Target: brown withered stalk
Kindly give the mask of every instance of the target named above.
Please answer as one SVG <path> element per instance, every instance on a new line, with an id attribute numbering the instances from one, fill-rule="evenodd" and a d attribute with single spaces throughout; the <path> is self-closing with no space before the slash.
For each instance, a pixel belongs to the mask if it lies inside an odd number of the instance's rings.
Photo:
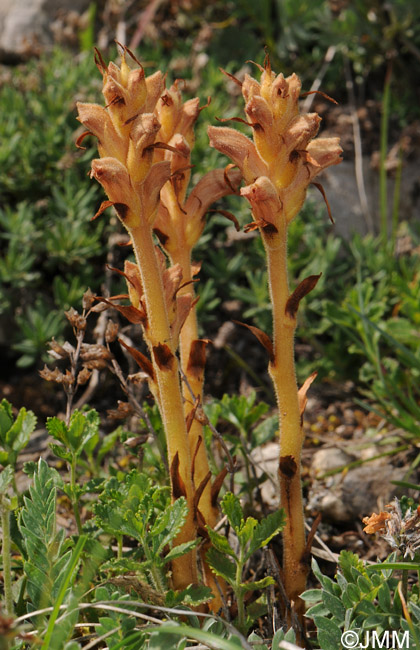
<path id="1" fill-rule="evenodd" d="M 296 317 L 300 300 L 314 288 L 320 276 L 310 276 L 300 283 L 294 291 L 290 291 L 287 268 L 287 228 L 302 207 L 308 186 L 322 170 L 341 161 L 341 151 L 338 138 L 316 138 L 321 118 L 316 113 L 300 114 L 298 103 L 302 84 L 295 74 L 287 78 L 273 73 L 267 56 L 264 67 L 259 66 L 261 73 L 260 83 L 247 74 L 241 86 L 245 104 L 246 123 L 252 128 L 253 141 L 238 131 L 225 127 L 209 127 L 210 144 L 229 157 L 241 170 L 246 186 L 241 189 L 241 194 L 249 200 L 254 221 L 245 229 L 259 229 L 266 251 L 270 293 L 273 313 L 273 339 L 255 327 L 250 328 L 267 350 L 269 357 L 269 371 L 274 387 L 278 405 L 280 428 L 279 474 L 281 505 L 286 509 L 287 521 L 283 534 L 283 575 L 286 595 L 302 618 L 303 602 L 299 597 L 305 588 L 309 566 L 306 549 L 300 469 L 303 438 L 302 421 L 306 400 L 306 393 L 316 374 L 309 377 L 299 391 L 297 386 L 294 359 L 294 334 L 296 326 Z"/>
<path id="2" fill-rule="evenodd" d="M 195 300 L 192 279 L 197 270 L 191 262 L 191 252 L 203 229 L 205 212 L 215 199 L 234 191 L 230 179 L 220 170 L 207 174 L 186 198 L 189 179 L 189 157 L 194 138 L 193 127 L 199 112 L 198 99 L 183 104 L 176 85 L 165 91 L 164 77 L 160 71 L 146 78 L 142 66 L 125 47 L 120 68 L 111 62 L 107 67 L 97 51 L 95 60 L 103 76 L 103 92 L 106 102 L 106 108 L 93 104 L 78 104 L 79 119 L 88 129 L 78 140 L 79 147 L 86 134 L 97 136 L 100 159 L 92 161 L 91 175 L 101 183 L 110 199 L 102 204 L 96 216 L 112 205 L 130 236 L 136 262 L 126 262 L 123 274 L 126 278 L 131 306 L 124 306 L 102 298 L 106 304 L 111 304 L 132 322 L 140 324 L 150 352 L 150 360 L 135 349 L 123 344 L 148 376 L 149 386 L 159 406 L 166 435 L 173 500 L 185 495 L 188 506 L 188 517 L 176 541 L 180 543 L 196 539 L 198 529 L 205 530 L 205 524 L 215 526 L 217 513 L 214 503 L 214 490 L 218 485 L 210 485 L 210 474 L 200 423 L 195 420 L 195 410 L 201 401 L 205 354 L 205 342 L 198 339 L 194 306 Z M 173 587 L 179 589 L 197 581 L 197 566 L 194 552 L 173 561 L 172 568 Z M 179 346 L 181 357 L 181 365 L 196 398 L 193 402 L 190 395 L 182 392 L 177 352 Z M 165 256 L 154 243 L 154 233 L 169 256 L 173 265 L 167 268 Z M 138 68 L 131 70 L 126 61 L 127 52 L 139 64 Z"/>

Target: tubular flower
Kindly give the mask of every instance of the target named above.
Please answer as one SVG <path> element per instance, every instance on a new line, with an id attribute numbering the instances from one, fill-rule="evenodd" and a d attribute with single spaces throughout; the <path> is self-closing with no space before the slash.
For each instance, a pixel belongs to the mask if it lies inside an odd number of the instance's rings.
<path id="1" fill-rule="evenodd" d="M 156 106 L 155 112 L 161 126 L 157 138 L 168 146 L 155 152 L 156 160 L 169 161 L 171 173 L 170 181 L 162 188 L 160 205 L 154 225 L 155 231 L 165 249 L 172 258 L 179 249 L 192 249 L 201 235 L 205 224 L 205 215 L 211 204 L 226 195 L 235 192 L 235 185 L 239 185 L 240 173 L 233 169 L 228 176 L 222 169 L 207 172 L 192 190 L 187 199 L 187 192 L 191 174 L 191 152 L 195 143 L 194 126 L 201 110 L 198 98 L 191 99 L 183 103 L 177 81 L 162 96 Z"/>
<path id="2" fill-rule="evenodd" d="M 156 138 L 161 126 L 153 112 L 157 102 L 164 90 L 164 77 L 160 71 L 146 78 L 142 67 L 132 70 L 127 64 L 124 51 L 120 68 L 111 61 L 107 67 L 98 53 L 96 61 L 103 76 L 103 94 L 107 104 L 105 108 L 95 104 L 77 103 L 78 119 L 88 129 L 78 140 L 79 145 L 84 137 L 90 134 L 97 137 L 100 159 L 92 162 L 91 176 L 96 178 L 103 186 L 124 225 L 129 229 L 153 223 L 157 211 L 160 191 L 165 182 L 169 179 L 171 171 L 169 161 L 155 160 L 154 153 Z"/>
<path id="3" fill-rule="evenodd" d="M 269 181 L 277 195 L 280 207 L 275 216 L 275 226 L 279 229 L 283 218 L 287 224 L 294 218 L 301 208 L 305 198 L 308 185 L 323 169 L 341 162 L 341 149 L 338 138 L 322 138 L 315 140 L 321 119 L 316 113 L 300 114 L 298 104 L 301 86 L 299 78 L 294 74 L 286 78 L 281 74 L 276 76 L 267 64 L 262 73 L 260 83 L 246 74 L 242 87 L 242 93 L 246 103 L 245 110 L 249 125 L 253 130 L 253 142 L 244 135 L 230 128 L 224 127 L 209 127 L 208 131 L 211 145 L 231 158 L 240 169 L 246 184 L 252 188 L 256 181 L 262 177 L 266 178 L 264 185 Z M 255 209 L 255 199 L 251 200 L 254 195 L 247 186 L 242 191 Z"/>

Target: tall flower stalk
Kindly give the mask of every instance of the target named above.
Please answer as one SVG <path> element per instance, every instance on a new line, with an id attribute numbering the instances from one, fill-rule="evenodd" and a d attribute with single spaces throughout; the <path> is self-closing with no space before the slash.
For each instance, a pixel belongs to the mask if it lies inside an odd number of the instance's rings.
<path id="1" fill-rule="evenodd" d="M 236 170 L 227 171 L 219 169 L 208 171 L 186 197 L 191 175 L 191 154 L 194 144 L 194 126 L 201 110 L 198 97 L 183 103 L 179 87 L 179 82 L 175 82 L 161 97 L 155 110 L 161 126 L 157 138 L 169 146 L 155 153 L 163 160 L 169 160 L 171 165 L 171 179 L 162 187 L 159 207 L 154 224 L 154 231 L 172 263 L 181 269 L 183 283 L 179 290 L 179 295 L 191 298 L 191 307 L 180 332 L 179 339 L 180 362 L 183 379 L 184 412 L 187 424 L 194 486 L 200 491 L 200 499 L 197 511 L 197 521 L 201 534 L 207 536 L 205 525 L 215 528 L 218 517 L 217 499 L 221 481 L 212 482 L 204 440 L 202 421 L 195 415 L 203 400 L 203 393 L 206 339 L 199 339 L 194 286 L 194 278 L 201 265 L 192 261 L 192 252 L 202 233 L 205 223 L 205 214 L 212 203 L 235 190 L 234 183 L 239 184 L 241 174 Z M 214 597 L 211 607 L 217 612 L 222 605 L 219 590 L 224 590 L 224 584 L 219 579 L 219 589 L 215 583 L 214 575 L 207 563 L 206 556 L 208 542 L 201 546 L 200 554 L 207 584 L 213 587 Z"/>
<path id="2" fill-rule="evenodd" d="M 131 322 L 140 324 L 149 349 L 150 359 L 131 347 L 129 351 L 147 375 L 150 389 L 159 405 L 166 437 L 173 500 L 185 496 L 188 506 L 188 517 L 176 540 L 178 544 L 195 540 L 198 533 L 206 531 L 205 525 L 215 526 L 217 515 L 214 498 L 217 485 L 211 485 L 209 467 L 200 423 L 195 420 L 195 410 L 201 401 L 205 355 L 205 342 L 198 339 L 192 278 L 197 269 L 191 261 L 191 252 L 203 229 L 205 213 L 214 200 L 234 191 L 231 180 L 221 169 L 208 173 L 186 197 L 190 174 L 190 152 L 194 142 L 193 127 L 200 111 L 197 98 L 183 103 L 177 85 L 166 91 L 163 74 L 159 71 L 147 78 L 140 64 L 128 50 L 124 49 L 120 68 L 112 62 L 107 66 L 97 51 L 96 63 L 103 76 L 103 92 L 106 102 L 105 108 L 95 104 L 78 104 L 79 119 L 87 129 L 78 140 L 79 147 L 85 135 L 96 135 L 100 158 L 92 161 L 91 176 L 101 183 L 110 200 L 103 202 L 96 216 L 112 205 L 130 236 L 136 263 L 126 261 L 124 271 L 131 306 L 115 305 Z M 172 562 L 172 584 L 177 590 L 197 581 L 197 565 L 194 551 Z M 155 242 L 155 234 L 173 263 L 168 268 L 165 256 Z M 179 347 L 185 383 L 181 383 L 177 352 Z M 126 62 L 127 53 L 140 65 L 132 70 Z M 216 601 L 220 598 L 214 585 Z"/>
<path id="3" fill-rule="evenodd" d="M 283 572 L 286 594 L 299 613 L 303 613 L 303 602 L 298 598 L 305 588 L 309 566 L 307 560 L 300 471 L 303 436 L 302 422 L 307 390 L 315 375 L 310 376 L 299 391 L 296 380 L 294 357 L 294 337 L 299 301 L 314 288 L 319 276 L 311 276 L 302 281 L 294 290 L 290 291 L 287 268 L 287 228 L 303 206 L 308 186 L 322 170 L 341 161 L 341 151 L 338 138 L 316 138 L 321 118 L 316 113 L 300 114 L 298 103 L 302 84 L 295 74 L 287 78 L 273 74 L 268 57 L 262 70 L 260 83 L 247 74 L 241 86 L 245 104 L 246 122 L 253 132 L 253 141 L 238 131 L 225 127 L 209 127 L 210 144 L 231 159 L 241 171 L 246 184 L 240 192 L 250 203 L 254 222 L 246 226 L 247 231 L 259 228 L 266 252 L 269 285 L 273 314 L 273 339 L 257 328 L 251 328 L 269 353 L 269 371 L 275 390 L 279 413 L 280 439 L 279 475 L 281 505 L 286 509 L 287 521 L 283 534 Z"/>

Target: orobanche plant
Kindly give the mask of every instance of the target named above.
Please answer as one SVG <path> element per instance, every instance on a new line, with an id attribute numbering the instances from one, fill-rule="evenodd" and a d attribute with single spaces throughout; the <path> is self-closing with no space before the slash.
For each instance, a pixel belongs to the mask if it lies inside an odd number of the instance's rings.
<path id="1" fill-rule="evenodd" d="M 206 341 L 198 339 L 193 278 L 199 267 L 191 261 L 191 252 L 204 227 L 204 217 L 212 202 L 235 190 L 234 185 L 240 178 L 239 173 L 216 170 L 208 172 L 186 198 L 190 174 L 190 154 L 194 139 L 193 127 L 200 111 L 198 98 L 183 103 L 176 83 L 167 91 L 164 76 L 160 71 L 146 78 L 142 66 L 131 70 L 126 61 L 127 53 L 136 58 L 124 48 L 120 68 L 112 62 L 107 66 L 97 51 L 96 63 L 103 76 L 103 92 L 107 108 L 93 104 L 78 103 L 79 120 L 88 128 L 79 141 L 89 134 L 97 136 L 100 159 L 92 161 L 91 175 L 101 183 L 110 200 L 103 202 L 98 214 L 112 205 L 130 236 L 136 262 L 126 262 L 124 271 L 131 306 L 117 308 L 133 323 L 141 324 L 150 353 L 150 360 L 133 348 L 128 349 L 148 377 L 149 387 L 159 406 L 166 436 L 173 500 L 185 496 L 189 508 L 186 521 L 176 543 L 185 543 L 196 538 L 198 530 L 205 533 L 207 524 L 213 529 L 217 520 L 217 496 L 221 480 L 212 483 L 200 423 L 194 414 L 201 403 Z M 197 582 L 196 558 L 193 552 L 172 561 L 173 584 L 177 589 Z M 154 232 L 172 263 L 167 267 L 166 258 L 153 239 Z M 207 580 L 212 583 L 212 573 L 206 569 Z M 216 601 L 220 592 L 214 587 Z M 176 354 L 180 349 L 180 365 Z"/>
<path id="2" fill-rule="evenodd" d="M 273 341 L 262 330 L 251 328 L 269 353 L 269 368 L 278 401 L 280 428 L 280 450 L 279 473 L 282 504 L 287 516 L 284 538 L 283 572 L 286 595 L 303 612 L 299 594 L 304 591 L 309 567 L 304 528 L 300 471 L 303 414 L 307 390 L 316 375 L 309 377 L 301 388 L 297 388 L 294 363 L 294 333 L 299 302 L 315 285 L 320 276 L 310 276 L 290 292 L 287 273 L 287 228 L 302 206 L 309 183 L 324 169 L 341 161 L 338 138 L 315 139 L 320 123 L 318 114 L 300 114 L 298 104 L 301 86 L 296 74 L 286 79 L 273 73 L 267 56 L 259 82 L 247 75 L 241 85 L 254 142 L 241 133 L 227 127 L 209 127 L 210 144 L 233 160 L 224 170 L 209 171 L 189 193 L 190 156 L 194 141 L 194 125 L 200 111 L 198 99 L 182 102 L 178 82 L 166 90 L 164 75 L 159 71 L 147 77 L 141 65 L 127 48 L 123 48 L 121 65 L 106 64 L 97 51 L 95 61 L 103 77 L 103 90 L 106 106 L 78 103 L 79 119 L 87 129 L 78 140 L 79 147 L 86 134 L 97 136 L 100 158 L 92 161 L 91 176 L 100 182 L 110 199 L 103 202 L 96 216 L 112 205 L 130 236 L 136 262 L 126 262 L 124 271 L 131 305 L 126 306 L 107 298 L 98 298 L 118 310 L 132 322 L 140 325 L 149 350 L 149 358 L 122 341 L 148 378 L 149 387 L 159 407 L 165 431 L 173 501 L 185 496 L 189 512 L 175 543 L 183 544 L 202 536 L 207 538 L 201 553 L 204 575 L 214 594 L 212 609 L 218 610 L 226 587 L 221 579 L 216 585 L 205 556 L 209 543 L 208 529 L 214 528 L 218 518 L 217 497 L 226 471 L 212 481 L 201 428 L 206 419 L 201 408 L 206 340 L 198 339 L 193 282 L 200 266 L 192 261 L 192 250 L 203 230 L 205 216 L 212 202 L 228 194 L 237 193 L 241 177 L 246 183 L 239 192 L 250 201 L 254 220 L 245 230 L 259 229 L 266 249 L 270 291 L 273 308 Z M 197 582 L 197 554 L 193 551 L 172 561 L 173 588 L 180 589 Z M 128 55 L 139 65 L 132 70 L 127 63 Z"/>
<path id="3" fill-rule="evenodd" d="M 322 170 L 341 161 L 341 150 L 338 138 L 316 138 L 321 118 L 316 113 L 300 114 L 298 105 L 301 88 L 300 79 L 294 74 L 286 79 L 282 74 L 274 75 L 267 57 L 261 71 L 261 83 L 247 74 L 241 85 L 248 125 L 252 128 L 253 142 L 242 133 L 227 127 L 209 127 L 210 144 L 229 157 L 241 171 L 246 185 L 239 191 L 250 203 L 254 220 L 246 229 L 259 229 L 267 256 L 268 277 L 273 313 L 273 340 L 265 333 L 255 327 L 251 328 L 269 353 L 269 371 L 275 389 L 279 411 L 280 431 L 280 447 L 279 470 L 281 504 L 286 510 L 286 524 L 283 534 L 284 545 L 283 566 L 285 589 L 289 599 L 295 602 L 304 589 L 309 568 L 306 546 L 303 513 L 300 469 L 303 438 L 302 422 L 307 390 L 317 374 L 312 374 L 298 391 L 296 380 L 294 357 L 294 334 L 296 326 L 296 317 L 300 300 L 313 289 L 320 277 L 316 275 L 308 276 L 291 292 L 289 288 L 287 265 L 287 232 L 290 224 L 302 207 L 308 186 Z"/>

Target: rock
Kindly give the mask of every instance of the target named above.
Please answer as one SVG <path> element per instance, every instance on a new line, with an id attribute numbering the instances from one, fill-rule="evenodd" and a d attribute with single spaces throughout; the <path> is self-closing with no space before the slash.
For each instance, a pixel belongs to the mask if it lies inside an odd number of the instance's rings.
<path id="1" fill-rule="evenodd" d="M 343 477 L 342 473 L 328 478 L 325 482 L 314 481 L 309 494 L 308 507 L 310 511 L 321 512 L 323 519 L 336 523 L 359 522 L 365 516 L 383 510 L 384 506 L 392 500 L 398 490 L 391 482 L 397 480 L 402 480 L 405 472 L 404 468 L 397 468 L 380 459 L 349 470 Z"/>
<path id="2" fill-rule="evenodd" d="M 317 180 L 323 185 L 335 223 L 333 229 L 334 233 L 349 240 L 354 232 L 365 234 L 370 231 L 371 224 L 379 233 L 380 223 L 379 196 L 379 171 L 371 167 L 371 158 L 366 155 L 363 159 L 363 174 L 368 206 L 370 224 L 366 223 L 360 203 L 354 164 L 353 160 L 345 159 L 340 164 L 330 168 L 321 174 Z M 402 215 L 402 219 L 409 221 L 418 218 L 420 207 L 419 178 L 418 172 L 420 159 L 418 151 L 412 158 L 403 165 L 401 181 L 399 214 Z M 392 205 L 395 180 L 391 175 L 387 180 L 388 205 Z M 310 197 L 320 204 L 324 204 L 323 199 L 317 190 L 310 189 Z"/>
<path id="3" fill-rule="evenodd" d="M 89 7 L 90 0 L 3 0 L 0 4 L 0 60 L 9 63 L 14 63 L 38 53 L 58 40 L 57 35 L 57 29 L 61 22 L 64 30 L 73 29 L 73 35 L 77 43 L 78 24 L 76 18 Z"/>
<path id="4" fill-rule="evenodd" d="M 252 450 L 250 456 L 258 477 L 265 473 L 268 478 L 259 486 L 264 503 L 270 506 L 277 507 L 279 502 L 278 470 L 279 456 L 279 445 L 275 442 L 270 442 L 262 447 L 258 447 Z"/>
<path id="5" fill-rule="evenodd" d="M 330 471 L 344 466 L 351 462 L 355 458 L 338 448 L 325 448 L 317 451 L 313 456 L 311 464 L 311 470 L 317 477 Z"/>

